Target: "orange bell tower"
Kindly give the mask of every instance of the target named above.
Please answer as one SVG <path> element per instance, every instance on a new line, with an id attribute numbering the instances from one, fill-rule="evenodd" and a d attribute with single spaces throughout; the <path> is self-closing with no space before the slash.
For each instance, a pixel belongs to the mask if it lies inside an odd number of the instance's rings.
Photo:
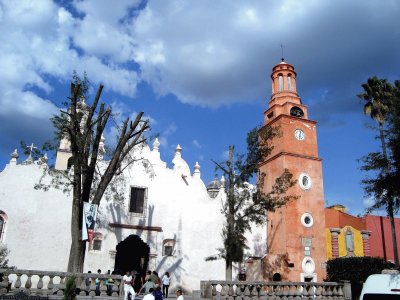
<path id="1" fill-rule="evenodd" d="M 271 280 L 272 278 L 297 282 L 302 281 L 322 281 L 325 277 L 326 248 L 325 233 L 325 220 L 322 169 L 322 161 L 318 156 L 316 121 L 308 119 L 307 107 L 303 105 L 296 88 L 296 73 L 294 67 L 283 60 L 280 64 L 273 67 L 271 76 L 272 82 L 272 94 L 268 109 L 264 113 L 264 126 L 279 126 L 281 135 L 272 141 L 274 147 L 271 154 L 260 164 L 260 172 L 266 174 L 264 185 L 267 192 L 286 167 L 293 174 L 293 178 L 298 180 L 296 185 L 290 189 L 290 193 L 300 197 L 285 206 L 268 215 L 267 255 L 264 262 L 264 276 Z"/>

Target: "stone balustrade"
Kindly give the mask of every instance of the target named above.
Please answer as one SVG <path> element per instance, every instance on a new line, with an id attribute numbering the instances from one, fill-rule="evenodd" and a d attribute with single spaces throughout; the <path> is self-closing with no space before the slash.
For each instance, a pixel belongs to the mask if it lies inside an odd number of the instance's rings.
<path id="1" fill-rule="evenodd" d="M 201 281 L 201 298 L 220 300 L 231 300 L 238 299 L 253 300 L 260 299 L 258 300 L 269 299 L 274 300 L 283 299 L 287 300 L 292 299 L 313 299 L 346 300 L 351 299 L 351 292 L 350 283 L 345 283 L 325 282 L 323 283 L 311 282 L 248 282 L 234 281 L 230 282 L 226 281 Z"/>
<path id="2" fill-rule="evenodd" d="M 64 295 L 66 285 L 68 278 L 74 276 L 79 297 L 80 296 L 86 296 L 91 297 L 96 296 L 96 292 L 95 279 L 98 278 L 104 282 L 108 279 L 112 278 L 114 282 L 112 284 L 112 291 L 111 295 L 107 295 L 107 286 L 103 283 L 100 289 L 100 297 L 120 297 L 123 293 L 122 275 L 108 275 L 88 273 L 74 273 L 62 272 L 40 271 L 30 270 L 8 269 L 0 269 L 2 280 L 0 283 L 0 295 L 10 294 L 14 294 L 21 291 L 29 295 L 44 296 L 48 298 L 59 298 Z M 87 280 L 89 277 L 90 284 L 86 286 Z"/>

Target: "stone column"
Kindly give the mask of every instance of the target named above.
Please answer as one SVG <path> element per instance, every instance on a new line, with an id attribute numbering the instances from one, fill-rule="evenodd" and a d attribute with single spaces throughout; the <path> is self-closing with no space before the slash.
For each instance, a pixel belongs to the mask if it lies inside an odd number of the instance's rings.
<path id="1" fill-rule="evenodd" d="M 370 239 L 371 231 L 366 230 L 362 230 L 361 233 L 362 234 L 363 248 L 364 256 L 370 256 Z"/>
<path id="2" fill-rule="evenodd" d="M 339 257 L 339 248 L 338 237 L 340 233 L 340 228 L 330 228 L 331 236 L 332 257 L 333 258 L 335 258 Z"/>

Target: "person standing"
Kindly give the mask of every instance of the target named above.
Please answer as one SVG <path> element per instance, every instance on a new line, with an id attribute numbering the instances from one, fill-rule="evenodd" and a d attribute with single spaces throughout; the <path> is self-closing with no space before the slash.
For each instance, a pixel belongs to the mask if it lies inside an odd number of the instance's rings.
<path id="1" fill-rule="evenodd" d="M 170 277 L 169 272 L 165 272 L 161 280 L 162 284 L 162 293 L 165 298 L 168 298 L 168 291 L 170 284 Z"/>
<path id="2" fill-rule="evenodd" d="M 131 299 L 134 300 L 136 295 L 134 290 L 132 286 L 133 282 L 132 275 L 131 277 L 130 271 L 127 271 L 125 275 L 123 276 L 124 288 L 124 300 L 128 300 L 128 296 L 130 292 L 131 296 Z"/>
<path id="3" fill-rule="evenodd" d="M 176 292 L 177 300 L 184 300 L 184 298 L 182 294 L 182 290 L 180 289 L 179 288 Z"/>
<path id="4" fill-rule="evenodd" d="M 96 278 L 95 281 L 96 288 L 95 292 L 96 296 L 100 296 L 100 291 L 101 283 L 102 283 L 100 279 L 101 278 Z M 98 268 L 97 272 L 100 276 L 101 274 L 101 269 L 99 269 Z"/>

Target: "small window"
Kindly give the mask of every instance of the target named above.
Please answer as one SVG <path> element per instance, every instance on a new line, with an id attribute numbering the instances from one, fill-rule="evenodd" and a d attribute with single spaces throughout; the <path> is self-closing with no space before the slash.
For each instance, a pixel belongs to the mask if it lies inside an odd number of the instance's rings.
<path id="1" fill-rule="evenodd" d="M 283 87 L 284 89 L 283 84 L 283 76 L 281 75 L 279 75 L 279 91 L 283 91 Z"/>
<path id="2" fill-rule="evenodd" d="M 163 255 L 166 256 L 173 256 L 175 244 L 175 240 L 173 239 L 165 239 L 163 242 Z"/>
<path id="3" fill-rule="evenodd" d="M 4 219 L 1 215 L 0 218 L 0 240 L 2 240 L 4 229 L 4 222 L 5 224 Z"/>
<path id="4" fill-rule="evenodd" d="M 301 217 L 301 221 L 302 225 L 308 228 L 313 226 L 313 218 L 311 214 L 309 213 L 304 213 Z"/>
<path id="5" fill-rule="evenodd" d="M 91 243 L 89 248 L 90 250 L 101 251 L 103 238 L 103 234 L 99 232 L 95 232 L 93 236 L 93 239 Z"/>
<path id="6" fill-rule="evenodd" d="M 292 107 L 290 111 L 290 115 L 296 117 L 302 117 L 304 116 L 304 112 L 298 107 L 294 106 L 295 107 Z"/>
<path id="7" fill-rule="evenodd" d="M 346 248 L 348 252 L 353 252 L 354 250 L 354 243 L 353 232 L 352 232 L 349 227 L 346 232 L 345 239 L 346 244 Z"/>
<path id="8" fill-rule="evenodd" d="M 145 203 L 145 199 L 146 189 L 144 188 L 135 187 L 131 187 L 131 191 L 130 202 L 129 212 L 142 214 L 144 211 Z"/>
<path id="9" fill-rule="evenodd" d="M 291 78 L 289 75 L 287 78 L 288 86 L 288 90 L 292 90 L 291 85 Z"/>
<path id="10" fill-rule="evenodd" d="M 311 188 L 312 184 L 312 182 L 310 176 L 304 173 L 301 173 L 298 180 L 300 186 L 303 190 L 307 190 Z"/>
<path id="11" fill-rule="evenodd" d="M 95 250 L 100 251 L 101 249 L 102 244 L 102 240 L 94 240 L 93 243 L 92 249 Z"/>
<path id="12" fill-rule="evenodd" d="M 7 214 L 3 211 L 0 210 L 0 242 L 3 241 L 4 241 L 5 232 L 6 230 L 6 226 L 8 218 Z"/>

